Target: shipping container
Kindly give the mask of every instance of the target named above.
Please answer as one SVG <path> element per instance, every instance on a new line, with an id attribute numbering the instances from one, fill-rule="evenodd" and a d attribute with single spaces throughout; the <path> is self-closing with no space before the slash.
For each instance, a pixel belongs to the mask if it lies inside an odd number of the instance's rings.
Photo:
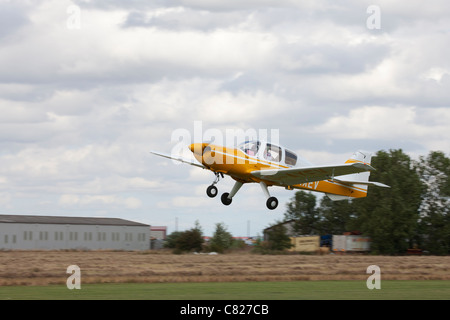
<path id="1" fill-rule="evenodd" d="M 320 237 L 318 236 L 302 236 L 298 237 L 291 237 L 291 242 L 294 246 L 290 248 L 290 251 L 303 252 L 316 252 L 319 250 L 320 244 Z"/>
<path id="2" fill-rule="evenodd" d="M 362 236 L 354 235 L 348 235 L 346 239 L 346 251 L 363 252 L 371 251 L 370 250 L 370 239 L 371 238 Z"/>
<path id="3" fill-rule="evenodd" d="M 345 252 L 346 246 L 346 242 L 345 235 L 333 235 L 332 240 L 332 248 L 333 252 Z"/>
<path id="4" fill-rule="evenodd" d="M 328 235 L 322 235 L 320 238 L 320 246 L 323 247 L 327 247 L 331 248 L 332 246 L 332 235 L 330 234 L 326 234 Z"/>
<path id="5" fill-rule="evenodd" d="M 333 235 L 333 252 L 365 252 L 370 251 L 370 239 L 371 238 L 357 235 Z"/>

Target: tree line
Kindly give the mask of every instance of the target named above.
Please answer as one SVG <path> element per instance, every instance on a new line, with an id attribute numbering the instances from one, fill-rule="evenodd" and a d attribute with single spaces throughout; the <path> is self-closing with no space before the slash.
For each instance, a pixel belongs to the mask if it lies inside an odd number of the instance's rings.
<path id="1" fill-rule="evenodd" d="M 387 151 L 378 151 L 372 159 L 372 166 L 377 169 L 371 172 L 370 180 L 377 181 L 387 184 L 390 188 L 369 187 L 369 192 L 366 198 L 338 201 L 333 201 L 324 195 L 318 206 L 316 196 L 310 192 L 298 191 L 287 205 L 287 209 L 283 221 L 295 220 L 294 231 L 298 234 L 314 234 L 318 235 L 331 234 L 341 234 L 347 231 L 357 230 L 371 237 L 371 250 L 377 254 L 404 254 L 408 248 L 420 248 L 432 254 L 443 255 L 450 254 L 450 160 L 442 151 L 432 151 L 426 156 L 420 156 L 418 160 L 413 160 L 400 149 Z"/>
<path id="2" fill-rule="evenodd" d="M 214 234 L 211 238 L 208 243 L 205 243 L 202 228 L 197 220 L 194 227 L 185 231 L 176 231 L 171 233 L 167 238 L 164 246 L 173 250 L 176 254 L 193 251 L 198 252 L 214 252 L 223 253 L 230 249 L 243 247 L 245 245 L 242 240 L 234 239 L 231 233 L 227 231 L 227 228 L 224 223 L 216 223 Z"/>

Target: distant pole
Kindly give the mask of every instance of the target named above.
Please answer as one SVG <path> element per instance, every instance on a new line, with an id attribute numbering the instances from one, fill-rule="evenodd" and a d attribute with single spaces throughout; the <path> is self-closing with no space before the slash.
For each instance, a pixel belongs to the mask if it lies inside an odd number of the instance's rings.
<path id="1" fill-rule="evenodd" d="M 175 220 L 175 231 L 178 232 L 178 217 L 176 217 Z"/>
<path id="2" fill-rule="evenodd" d="M 248 220 L 247 223 L 247 237 L 250 237 L 250 220 Z"/>

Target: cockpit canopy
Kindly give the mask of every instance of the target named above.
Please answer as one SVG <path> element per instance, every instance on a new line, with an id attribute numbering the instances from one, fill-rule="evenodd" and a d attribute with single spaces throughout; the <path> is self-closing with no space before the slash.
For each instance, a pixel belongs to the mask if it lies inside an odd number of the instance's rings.
<path id="1" fill-rule="evenodd" d="M 239 145 L 239 149 L 240 149 L 245 153 L 251 156 L 256 156 L 259 150 L 260 145 L 261 145 L 260 141 L 248 141 L 244 142 Z"/>
<path id="2" fill-rule="evenodd" d="M 283 162 L 289 166 L 295 166 L 297 162 L 297 155 L 293 152 L 286 149 L 280 146 L 275 145 L 271 143 L 259 141 L 255 140 L 256 141 L 245 141 L 239 145 L 239 149 L 245 153 L 250 156 L 257 157 L 272 162 Z"/>

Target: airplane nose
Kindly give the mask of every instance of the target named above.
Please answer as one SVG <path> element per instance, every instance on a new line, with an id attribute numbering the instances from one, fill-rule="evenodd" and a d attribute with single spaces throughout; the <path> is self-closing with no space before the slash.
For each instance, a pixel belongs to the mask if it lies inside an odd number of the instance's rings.
<path id="1" fill-rule="evenodd" d="M 199 155 L 200 157 L 203 153 L 203 144 L 201 143 L 194 143 L 190 145 L 189 144 L 189 148 L 194 154 L 195 155 Z"/>

